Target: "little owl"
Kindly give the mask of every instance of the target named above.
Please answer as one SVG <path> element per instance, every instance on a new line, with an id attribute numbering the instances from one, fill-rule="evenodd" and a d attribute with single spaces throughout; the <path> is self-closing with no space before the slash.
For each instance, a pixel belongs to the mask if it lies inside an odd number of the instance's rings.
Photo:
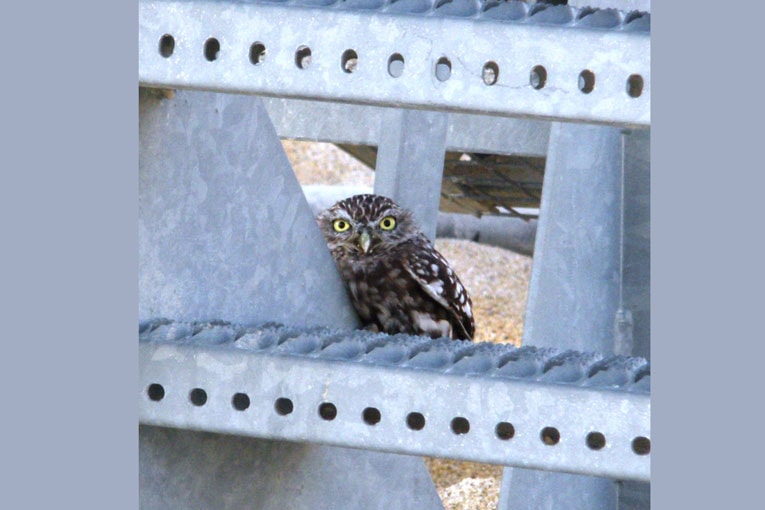
<path id="1" fill-rule="evenodd" d="M 366 194 L 344 199 L 318 215 L 317 220 L 341 275 L 347 287 L 356 312 L 366 328 L 391 334 L 401 333 L 472 340 L 474 329 L 471 300 L 460 280 L 448 263 L 419 229 L 410 211 L 400 207 L 390 199 L 382 196 Z"/>

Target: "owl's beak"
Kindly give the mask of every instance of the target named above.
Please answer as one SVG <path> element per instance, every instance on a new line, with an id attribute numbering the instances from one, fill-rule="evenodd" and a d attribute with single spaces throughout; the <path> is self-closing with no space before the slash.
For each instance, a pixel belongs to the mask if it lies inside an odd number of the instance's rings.
<path id="1" fill-rule="evenodd" d="M 358 244 L 361 249 L 365 254 L 368 252 L 371 241 L 371 238 L 368 230 L 365 229 L 361 231 L 358 240 Z"/>

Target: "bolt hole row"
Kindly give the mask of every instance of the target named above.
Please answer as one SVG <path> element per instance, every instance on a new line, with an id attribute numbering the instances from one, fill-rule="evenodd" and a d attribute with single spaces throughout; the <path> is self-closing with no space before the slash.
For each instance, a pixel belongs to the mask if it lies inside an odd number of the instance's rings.
<path id="1" fill-rule="evenodd" d="M 548 79 L 546 68 L 540 64 L 531 68 L 529 79 L 529 85 L 536 90 L 541 90 L 546 86 Z M 493 61 L 487 61 L 482 68 L 482 80 L 485 85 L 492 86 L 496 84 L 499 78 L 500 69 L 497 63 Z M 578 89 L 585 94 L 589 94 L 594 91 L 596 81 L 594 72 L 586 68 L 578 76 Z M 388 58 L 387 67 L 389 75 L 395 78 L 400 78 L 403 74 L 405 63 L 404 57 L 399 53 L 394 53 Z M 341 56 L 341 68 L 347 75 L 355 72 L 358 66 L 358 53 L 353 49 L 347 49 Z M 447 57 L 443 56 L 436 61 L 435 70 L 435 76 L 438 81 L 445 82 L 451 77 L 452 69 L 452 63 Z M 633 74 L 628 77 L 626 85 L 626 92 L 631 97 L 636 98 L 642 95 L 644 84 L 642 76 L 638 74 Z M 254 65 L 261 65 L 266 59 L 266 47 L 262 42 L 256 41 L 249 48 L 249 61 Z M 312 54 L 311 48 L 305 45 L 300 45 L 295 52 L 295 65 L 300 69 L 306 69 L 310 66 Z M 212 62 L 218 58 L 220 51 L 220 42 L 213 37 L 206 40 L 204 44 L 204 56 L 207 61 Z M 165 34 L 159 40 L 159 52 L 162 57 L 169 58 L 173 55 L 175 47 L 175 38 L 169 34 Z"/>
<path id="2" fill-rule="evenodd" d="M 549 447 L 560 443 L 561 435 L 558 429 L 554 427 L 544 427 L 540 433 L 540 440 Z M 606 445 L 606 438 L 603 433 L 594 431 L 587 434 L 585 441 L 588 448 L 595 451 L 603 449 Z M 406 426 L 415 432 L 424 429 L 426 422 L 425 416 L 419 412 L 410 412 L 406 418 Z M 497 438 L 504 441 L 511 439 L 515 436 L 515 428 L 511 423 L 502 421 L 497 424 L 494 431 Z M 281 396 L 274 401 L 274 411 L 281 416 L 290 415 L 294 410 L 294 405 L 291 399 Z M 318 407 L 318 413 L 321 418 L 327 421 L 332 421 L 337 417 L 338 411 L 336 405 L 330 402 L 322 402 Z M 456 417 L 451 420 L 450 427 L 454 435 L 464 435 L 470 431 L 470 424 L 468 419 L 464 417 Z M 633 439 L 631 447 L 634 453 L 638 455 L 646 455 L 650 453 L 650 439 L 642 436 Z M 381 421 L 382 417 L 380 410 L 374 407 L 367 407 L 362 412 L 362 418 L 365 423 L 371 426 L 377 425 Z M 231 401 L 232 407 L 238 411 L 244 411 L 249 408 L 251 403 L 249 396 L 245 393 L 238 392 L 233 395 Z M 189 393 L 189 399 L 192 404 L 198 407 L 204 406 L 208 399 L 206 391 L 201 388 L 193 388 Z M 154 383 L 148 386 L 147 395 L 151 401 L 161 401 L 165 395 L 165 391 L 162 385 Z"/>

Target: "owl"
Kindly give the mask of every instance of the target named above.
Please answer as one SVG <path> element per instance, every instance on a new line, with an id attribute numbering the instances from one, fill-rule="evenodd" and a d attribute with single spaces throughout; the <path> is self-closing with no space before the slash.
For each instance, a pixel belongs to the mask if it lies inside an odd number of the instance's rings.
<path id="1" fill-rule="evenodd" d="M 475 327 L 472 311 L 472 301 L 460 280 L 449 264 L 417 226 L 411 211 L 400 207 L 389 198 L 371 194 L 354 195 L 338 202 L 317 216 L 317 221 L 348 290 L 354 307 L 365 328 L 390 334 L 400 333 L 472 340 Z"/>

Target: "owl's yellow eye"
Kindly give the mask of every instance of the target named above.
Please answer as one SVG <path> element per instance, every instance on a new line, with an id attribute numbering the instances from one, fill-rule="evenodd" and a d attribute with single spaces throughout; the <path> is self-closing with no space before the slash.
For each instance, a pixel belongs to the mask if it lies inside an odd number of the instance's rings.
<path id="1" fill-rule="evenodd" d="M 382 229 L 388 231 L 393 230 L 396 226 L 396 220 L 395 218 L 391 216 L 387 216 L 381 220 L 379 224 Z"/>
<path id="2" fill-rule="evenodd" d="M 341 219 L 337 219 L 333 221 L 333 227 L 336 232 L 343 232 L 347 231 L 350 227 L 350 223 L 348 221 Z"/>

